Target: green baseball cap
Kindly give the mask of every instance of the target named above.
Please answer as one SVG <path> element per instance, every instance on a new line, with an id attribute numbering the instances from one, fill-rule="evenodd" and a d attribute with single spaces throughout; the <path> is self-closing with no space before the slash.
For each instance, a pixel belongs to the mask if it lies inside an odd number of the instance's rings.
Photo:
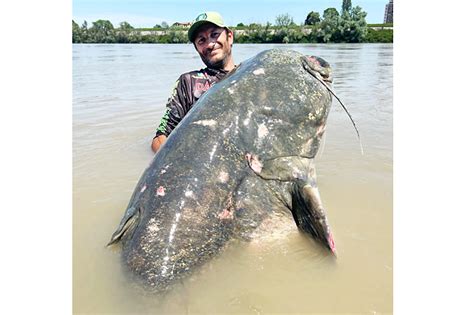
<path id="1" fill-rule="evenodd" d="M 188 31 L 188 37 L 189 41 L 193 42 L 193 40 L 196 34 L 195 34 L 198 28 L 202 25 L 206 23 L 211 23 L 219 27 L 226 27 L 223 20 L 222 16 L 217 12 L 206 12 L 199 14 L 193 22 L 191 26 Z"/>

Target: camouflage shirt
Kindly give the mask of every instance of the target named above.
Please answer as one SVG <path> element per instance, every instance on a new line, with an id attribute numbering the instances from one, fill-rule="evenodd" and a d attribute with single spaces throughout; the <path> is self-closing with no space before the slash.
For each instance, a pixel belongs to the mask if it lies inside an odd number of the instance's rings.
<path id="1" fill-rule="evenodd" d="M 203 69 L 182 74 L 176 82 L 171 95 L 166 105 L 166 110 L 157 129 L 155 137 L 162 135 L 169 136 L 169 135 L 197 101 L 203 93 L 207 91 L 211 86 L 218 82 L 227 75 L 228 71 L 205 68 Z"/>

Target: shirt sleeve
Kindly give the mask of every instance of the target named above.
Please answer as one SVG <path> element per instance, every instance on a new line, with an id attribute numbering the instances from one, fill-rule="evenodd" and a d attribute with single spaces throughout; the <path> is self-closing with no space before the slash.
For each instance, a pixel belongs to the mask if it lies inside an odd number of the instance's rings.
<path id="1" fill-rule="evenodd" d="M 160 121 L 158 128 L 156 129 L 156 133 L 155 137 L 162 135 L 168 136 L 174 129 L 182 119 L 186 113 L 186 110 L 189 106 L 189 102 L 186 96 L 189 94 L 187 90 L 187 85 L 185 81 L 185 76 L 181 75 L 174 85 L 171 96 L 170 96 L 166 105 L 166 110 Z"/>

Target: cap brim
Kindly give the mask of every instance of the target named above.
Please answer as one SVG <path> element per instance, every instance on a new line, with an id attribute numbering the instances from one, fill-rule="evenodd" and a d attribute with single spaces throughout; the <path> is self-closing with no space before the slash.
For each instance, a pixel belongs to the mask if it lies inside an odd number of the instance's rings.
<path id="1" fill-rule="evenodd" d="M 193 38 L 194 38 L 196 34 L 195 33 L 199 27 L 207 23 L 209 23 L 215 25 L 219 27 L 227 27 L 224 25 L 220 25 L 210 21 L 206 20 L 200 20 L 202 21 L 198 21 L 193 24 L 188 31 L 188 38 L 190 42 L 193 42 Z"/>

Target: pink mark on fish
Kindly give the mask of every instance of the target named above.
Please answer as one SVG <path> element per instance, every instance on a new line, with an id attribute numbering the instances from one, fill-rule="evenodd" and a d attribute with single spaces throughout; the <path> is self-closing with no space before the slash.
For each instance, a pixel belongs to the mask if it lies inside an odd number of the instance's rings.
<path id="1" fill-rule="evenodd" d="M 317 136 L 319 136 L 323 134 L 325 130 L 325 125 L 320 125 L 322 126 L 318 127 L 317 132 L 316 131 Z"/>
<path id="2" fill-rule="evenodd" d="M 269 133 L 268 129 L 264 124 L 260 124 L 262 125 L 259 125 L 257 133 L 258 134 L 258 138 L 262 138 L 267 136 Z"/>
<path id="3" fill-rule="evenodd" d="M 218 176 L 218 178 L 219 182 L 224 183 L 226 183 L 229 179 L 229 174 L 227 172 L 223 171 L 221 171 Z"/>
<path id="4" fill-rule="evenodd" d="M 330 231 L 328 237 L 328 242 L 330 246 L 331 251 L 336 255 L 336 248 L 332 233 Z"/>
<path id="5" fill-rule="evenodd" d="M 141 190 L 140 192 L 142 193 L 146 190 L 147 186 L 145 185 L 144 185 Z"/>
<path id="6" fill-rule="evenodd" d="M 234 218 L 233 213 L 233 212 L 226 209 L 222 211 L 218 216 L 219 219 L 224 220 L 229 220 Z"/>
<path id="7" fill-rule="evenodd" d="M 245 156 L 246 159 L 250 167 L 254 172 L 259 173 L 262 171 L 263 165 L 260 161 L 259 161 L 257 156 L 254 156 L 249 153 L 248 152 Z"/>
<path id="8" fill-rule="evenodd" d="M 254 75 L 258 75 L 265 74 L 265 70 L 262 68 L 260 68 L 254 71 L 253 72 Z"/>
<path id="9" fill-rule="evenodd" d="M 165 188 L 163 186 L 160 186 L 158 189 L 157 187 L 156 196 L 164 196 L 165 194 Z"/>

